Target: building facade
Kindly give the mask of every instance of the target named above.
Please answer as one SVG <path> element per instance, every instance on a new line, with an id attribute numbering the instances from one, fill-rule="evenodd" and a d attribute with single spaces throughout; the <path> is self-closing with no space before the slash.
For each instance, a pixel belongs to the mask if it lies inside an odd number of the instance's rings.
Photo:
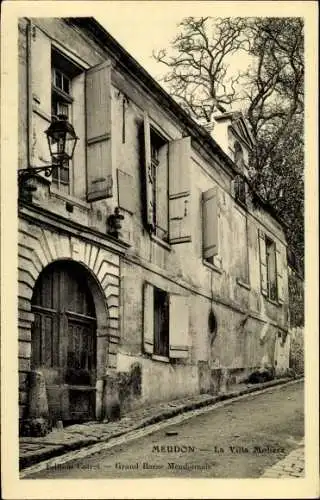
<path id="1" fill-rule="evenodd" d="M 128 409 L 159 401 L 208 392 L 217 393 L 242 380 L 254 369 L 269 364 L 279 371 L 287 367 L 288 295 L 285 235 L 281 222 L 271 210 L 249 187 L 248 168 L 252 138 L 244 118 L 238 113 L 221 113 L 215 119 L 213 129 L 208 130 L 193 121 L 142 68 L 93 18 L 20 18 L 19 23 L 19 169 L 49 165 L 51 160 L 44 132 L 56 116 L 66 115 L 77 133 L 78 140 L 72 161 L 53 171 L 49 178 L 42 174 L 30 175 L 19 190 L 19 397 L 21 422 L 30 415 L 30 381 L 33 373 L 42 373 L 50 420 L 67 422 L 109 418 Z"/>

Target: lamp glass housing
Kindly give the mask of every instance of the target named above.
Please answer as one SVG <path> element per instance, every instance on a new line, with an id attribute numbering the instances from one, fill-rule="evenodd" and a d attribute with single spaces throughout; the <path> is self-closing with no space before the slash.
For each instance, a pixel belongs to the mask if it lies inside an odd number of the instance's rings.
<path id="1" fill-rule="evenodd" d="M 72 159 L 78 138 L 75 132 L 73 127 L 67 120 L 67 115 L 58 115 L 58 119 L 53 121 L 45 132 L 47 137 L 50 153 L 53 163 L 58 164 L 63 164 L 67 163 Z"/>

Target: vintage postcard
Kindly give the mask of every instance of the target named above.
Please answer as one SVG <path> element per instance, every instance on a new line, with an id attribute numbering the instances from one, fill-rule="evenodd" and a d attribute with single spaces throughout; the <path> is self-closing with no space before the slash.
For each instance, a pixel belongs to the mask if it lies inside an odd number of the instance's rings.
<path id="1" fill-rule="evenodd" d="M 2 147 L 2 352 L 3 356 L 2 453 L 4 498 L 309 498 L 318 495 L 317 305 L 317 157 L 316 145 L 317 50 L 316 2 L 192 2 L 182 1 L 20 2 L 4 2 L 2 21 L 2 99 L 1 103 Z"/>

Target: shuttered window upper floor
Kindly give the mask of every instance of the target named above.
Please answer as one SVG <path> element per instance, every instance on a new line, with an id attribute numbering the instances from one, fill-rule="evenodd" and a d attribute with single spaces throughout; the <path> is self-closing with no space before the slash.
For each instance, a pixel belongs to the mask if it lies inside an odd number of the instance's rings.
<path id="1" fill-rule="evenodd" d="M 185 243 L 191 241 L 190 213 L 189 202 L 191 193 L 190 178 L 191 146 L 190 137 L 173 140 L 161 138 L 152 126 L 148 114 L 145 112 L 143 124 L 143 160 L 144 206 L 143 215 L 146 226 L 151 233 L 164 239 L 170 244 Z"/>
<path id="2" fill-rule="evenodd" d="M 111 67 L 110 62 L 106 61 L 88 68 L 88 63 L 82 66 L 65 50 L 40 29 L 34 25 L 31 31 L 29 57 L 28 63 L 31 79 L 31 91 L 28 97 L 31 101 L 30 132 L 30 160 L 31 166 L 45 166 L 51 163 L 45 131 L 49 126 L 51 121 L 58 119 L 60 115 L 65 115 L 73 126 L 79 138 L 73 160 L 61 168 L 54 170 L 51 180 L 53 190 L 57 189 L 63 193 L 73 195 L 89 202 L 112 196 L 112 185 L 111 122 Z"/>
<path id="3" fill-rule="evenodd" d="M 98 229 L 107 231 L 106 221 L 111 209 L 118 205 L 124 217 L 123 226 L 131 224 L 131 232 L 135 231 L 135 243 L 137 248 L 148 247 L 148 239 L 160 241 L 164 248 L 185 255 L 186 251 L 194 254 L 200 265 L 204 262 L 238 279 L 245 284 L 250 285 L 250 266 L 259 270 L 259 260 L 255 261 L 248 249 L 248 224 L 251 207 L 248 202 L 248 187 L 242 175 L 232 183 L 232 176 L 215 149 L 210 152 L 192 129 L 162 106 L 157 95 L 148 90 L 128 71 L 114 60 L 108 60 L 106 55 L 95 53 L 93 40 L 89 45 L 93 55 L 78 59 L 70 49 L 71 36 L 66 47 L 36 25 L 31 30 L 29 60 L 30 84 L 30 150 L 31 166 L 50 165 L 49 150 L 44 132 L 52 121 L 64 113 L 72 124 L 79 139 L 72 162 L 55 172 L 51 180 L 51 190 L 69 194 L 91 204 L 86 205 L 87 212 L 100 211 L 101 224 Z M 272 245 L 268 245 L 268 254 L 263 250 L 260 260 L 261 294 L 265 293 L 264 281 L 268 281 L 270 299 L 274 296 L 274 273 L 280 283 L 279 266 L 273 257 Z M 200 171 L 206 171 L 206 181 L 196 186 Z M 268 259 L 269 275 L 265 278 L 264 254 Z M 236 157 L 242 165 L 241 150 L 235 148 Z M 277 300 L 281 302 L 281 294 L 277 291 Z M 259 218 L 262 214 L 256 210 L 255 217 Z M 107 203 L 93 203 L 107 199 Z M 139 243 L 138 239 L 144 239 L 143 245 Z M 195 157 L 199 163 L 192 162 Z"/>
<path id="4" fill-rule="evenodd" d="M 261 292 L 264 297 L 271 301 L 281 304 L 285 303 L 287 292 L 287 272 L 286 251 L 284 245 L 274 239 L 271 235 L 260 228 L 258 231 L 259 241 L 260 282 Z"/>

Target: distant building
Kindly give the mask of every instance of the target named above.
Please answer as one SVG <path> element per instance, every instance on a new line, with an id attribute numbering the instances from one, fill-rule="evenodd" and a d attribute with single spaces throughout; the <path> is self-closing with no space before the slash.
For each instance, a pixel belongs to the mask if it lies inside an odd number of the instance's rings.
<path id="1" fill-rule="evenodd" d="M 93 18 L 20 18 L 19 23 L 19 169 L 52 163 L 44 132 L 53 119 L 62 114 L 67 116 L 78 136 L 73 160 L 47 177 L 41 173 L 32 176 L 21 186 L 19 202 L 19 334 L 20 420 L 28 419 L 30 371 L 39 370 L 44 378 L 50 420 L 68 422 L 112 417 L 112 413 L 160 401 L 207 392 L 217 393 L 225 390 L 228 385 L 242 380 L 256 367 L 269 364 L 280 370 L 287 367 L 286 342 L 288 326 L 288 292 L 285 236 L 280 218 L 251 190 L 248 181 L 248 154 L 254 142 L 242 114 L 220 113 L 210 133 L 192 120 L 121 46 Z"/>

